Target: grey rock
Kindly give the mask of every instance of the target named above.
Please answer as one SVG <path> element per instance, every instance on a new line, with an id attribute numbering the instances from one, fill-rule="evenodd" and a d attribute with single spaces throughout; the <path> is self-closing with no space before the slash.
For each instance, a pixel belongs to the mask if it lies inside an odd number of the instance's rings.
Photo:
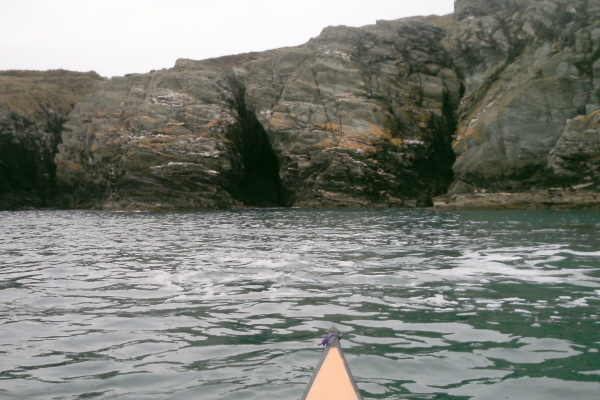
<path id="1" fill-rule="evenodd" d="M 556 146 L 551 150 L 548 165 L 553 172 L 555 177 L 562 182 L 566 182 L 571 185 L 576 184 L 584 184 L 588 183 L 600 190 L 600 110 L 585 116 L 579 116 L 574 119 L 568 121 L 564 131 L 557 142 Z"/>
<path id="2" fill-rule="evenodd" d="M 502 209 L 506 210 L 527 209 L 600 209 L 600 192 L 587 184 L 566 188 L 553 188 L 527 191 L 523 192 L 497 192 L 493 193 L 483 192 L 476 192 L 456 194 L 450 194 L 437 197 L 434 201 L 434 208 L 440 210 L 483 210 Z"/>
<path id="3" fill-rule="evenodd" d="M 174 68 L 143 75 L 132 75 L 104 82 L 95 93 L 76 106 L 66 127 L 56 160 L 58 177 L 74 206 L 114 209 L 186 209 L 249 206 L 409 206 L 431 204 L 431 197 L 445 192 L 450 182 L 454 157 L 451 147 L 455 111 L 461 95 L 461 83 L 441 43 L 444 30 L 417 20 L 381 22 L 364 28 L 331 27 L 303 46 L 204 61 L 179 60 Z"/>
<path id="4" fill-rule="evenodd" d="M 593 72 L 599 56 L 598 26 L 599 14 L 594 2 L 550 0 L 544 1 L 496 1 L 484 2 L 463 0 L 456 3 L 458 22 L 451 28 L 445 42 L 465 77 L 466 91 L 460 107 L 458 128 L 454 148 L 458 158 L 454 166 L 455 180 L 450 189 L 451 193 L 469 192 L 481 189 L 496 191 L 524 191 L 553 186 L 556 182 L 553 170 L 548 168 L 549 157 L 562 135 L 568 120 L 596 109 L 599 99 L 600 88 Z"/>
<path id="5" fill-rule="evenodd" d="M 179 60 L 174 68 L 143 75 L 137 74 L 112 79 L 101 84 L 96 92 L 75 107 L 65 128 L 56 161 L 59 181 L 71 195 L 70 203 L 75 206 L 111 209 L 152 209 L 161 210 L 229 207 L 240 205 L 225 189 L 241 170 L 240 155 L 227 135 L 239 117 L 233 105 L 235 101 L 234 78 L 214 63 Z"/>
<path id="6" fill-rule="evenodd" d="M 31 175 L 39 177 L 48 172 L 51 178 L 30 180 L 27 187 L 50 186 L 55 205 L 112 209 L 183 209 L 280 206 L 325 207 L 341 206 L 390 207 L 438 206 L 511 208 L 516 207 L 593 207 L 598 189 L 598 118 L 600 96 L 600 2 L 584 0 L 456 0 L 454 16 L 413 18 L 379 22 L 362 28 L 330 27 L 304 45 L 200 61 L 178 60 L 173 68 L 105 80 L 87 97 L 82 96 L 61 111 L 59 120 L 49 136 L 41 125 L 18 111 L 21 103 L 11 100 L 0 106 L 0 126 L 7 144 L 17 140 L 30 157 L 46 160 L 14 165 L 46 165 Z M 13 183 L 26 181 L 19 178 L 6 185 L 0 173 L 0 187 L 13 205 L 53 203 L 27 197 Z M 10 145 L 0 144 L 0 165 L 12 164 Z M 30 102 L 40 115 L 51 109 L 41 97 Z"/>

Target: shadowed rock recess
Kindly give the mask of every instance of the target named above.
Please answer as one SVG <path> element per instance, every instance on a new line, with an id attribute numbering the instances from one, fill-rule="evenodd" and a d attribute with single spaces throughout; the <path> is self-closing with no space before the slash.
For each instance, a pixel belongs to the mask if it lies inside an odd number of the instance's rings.
<path id="1" fill-rule="evenodd" d="M 230 191 L 233 197 L 247 206 L 268 207 L 278 207 L 290 205 L 289 201 L 279 176 L 279 162 L 273 150 L 268 135 L 254 114 L 246 108 L 244 88 L 239 88 L 236 98 L 236 105 L 238 120 L 228 132 L 228 136 L 241 156 L 244 172 L 240 179 L 233 183 Z"/>
<path id="2" fill-rule="evenodd" d="M 0 209 L 16 209 L 26 207 L 47 207 L 54 204 L 57 184 L 54 158 L 60 141 L 63 126 L 75 104 L 91 91 L 101 77 L 95 73 L 81 73 L 57 70 L 48 72 L 26 71 L 0 71 Z"/>
<path id="3" fill-rule="evenodd" d="M 0 168 L 2 208 L 49 205 L 80 208 L 172 210 L 185 209 L 288 206 L 311 207 L 399 207 L 432 206 L 450 208 L 600 207 L 600 128 L 600 3 L 586 0 L 457 0 L 454 15 L 383 21 L 362 28 L 330 27 L 304 45 L 200 61 L 179 59 L 173 68 L 103 80 L 80 95 L 58 119 L 45 119 L 49 124 L 33 126 L 23 121 L 18 102 L 9 96 L 0 97 L 1 139 L 31 150 L 24 165 L 9 151 L 2 150 Z M 54 89 L 46 86 L 33 102 L 44 106 Z M 47 180 L 23 178 L 42 175 L 34 171 L 49 171 Z M 57 132 L 49 142 L 43 132 Z M 23 135 L 39 144 L 31 147 Z M 39 191 L 49 181 L 53 189 Z"/>

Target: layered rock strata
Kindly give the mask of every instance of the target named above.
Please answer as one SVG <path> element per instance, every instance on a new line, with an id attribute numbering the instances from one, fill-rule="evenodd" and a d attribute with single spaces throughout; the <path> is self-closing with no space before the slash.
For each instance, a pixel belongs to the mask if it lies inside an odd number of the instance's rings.
<path id="1" fill-rule="evenodd" d="M 430 205 L 432 196 L 444 193 L 451 180 L 451 169 L 454 159 L 450 141 L 455 128 L 454 113 L 461 96 L 461 83 L 446 52 L 441 45 L 444 30 L 416 20 L 402 20 L 361 28 L 332 27 L 303 46 L 203 61 L 179 60 L 174 68 L 143 75 L 130 75 L 103 82 L 97 90 L 76 106 L 67 124 L 56 160 L 61 183 L 72 193 L 70 203 L 77 206 L 111 209 L 186 209 L 249 206 L 403 206 Z"/>
<path id="2" fill-rule="evenodd" d="M 75 91 L 66 83 L 41 91 L 48 96 L 33 95 L 28 101 L 0 98 L 0 208 L 49 205 L 111 209 L 183 209 L 286 206 L 317 207 L 348 206 L 352 207 L 427 206 L 458 208 L 598 207 L 599 180 L 600 40 L 600 2 L 583 0 L 456 0 L 454 16 L 383 21 L 362 28 L 330 27 L 304 45 L 201 61 L 178 60 L 174 68 L 104 80 L 85 98 L 93 85 L 81 85 L 85 90 Z M 78 93 L 59 110 L 50 93 Z M 20 110 L 21 104 L 30 104 L 28 111 Z M 24 93 L 38 93 L 30 86 Z M 94 84 L 101 79 L 88 76 Z"/>

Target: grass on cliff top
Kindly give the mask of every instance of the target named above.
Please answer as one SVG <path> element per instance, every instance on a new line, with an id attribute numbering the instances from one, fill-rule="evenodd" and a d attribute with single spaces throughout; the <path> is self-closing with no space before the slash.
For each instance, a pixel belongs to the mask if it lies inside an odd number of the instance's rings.
<path id="1" fill-rule="evenodd" d="M 423 21 L 430 24 L 441 28 L 445 30 L 449 30 L 453 25 L 455 21 L 454 18 L 454 14 L 447 14 L 442 16 L 434 15 L 414 17 L 415 18 Z"/>
<path id="2" fill-rule="evenodd" d="M 91 92 L 97 83 L 104 78 L 92 71 L 83 73 L 61 70 L 39 71 L 10 70 L 8 71 L 0 71 L 0 102 L 4 103 L 14 112 L 26 116 L 32 116 L 51 111 L 62 114 L 67 113 L 86 95 Z"/>

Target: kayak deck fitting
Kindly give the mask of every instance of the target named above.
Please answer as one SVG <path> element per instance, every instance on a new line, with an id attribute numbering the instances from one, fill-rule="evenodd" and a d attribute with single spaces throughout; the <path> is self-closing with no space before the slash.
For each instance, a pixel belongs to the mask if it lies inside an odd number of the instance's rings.
<path id="1" fill-rule="evenodd" d="M 363 400 L 356 383 L 351 373 L 342 351 L 340 343 L 341 336 L 339 332 L 336 328 L 330 328 L 328 335 L 321 343 L 325 348 L 323 355 L 313 375 L 301 400 Z"/>

